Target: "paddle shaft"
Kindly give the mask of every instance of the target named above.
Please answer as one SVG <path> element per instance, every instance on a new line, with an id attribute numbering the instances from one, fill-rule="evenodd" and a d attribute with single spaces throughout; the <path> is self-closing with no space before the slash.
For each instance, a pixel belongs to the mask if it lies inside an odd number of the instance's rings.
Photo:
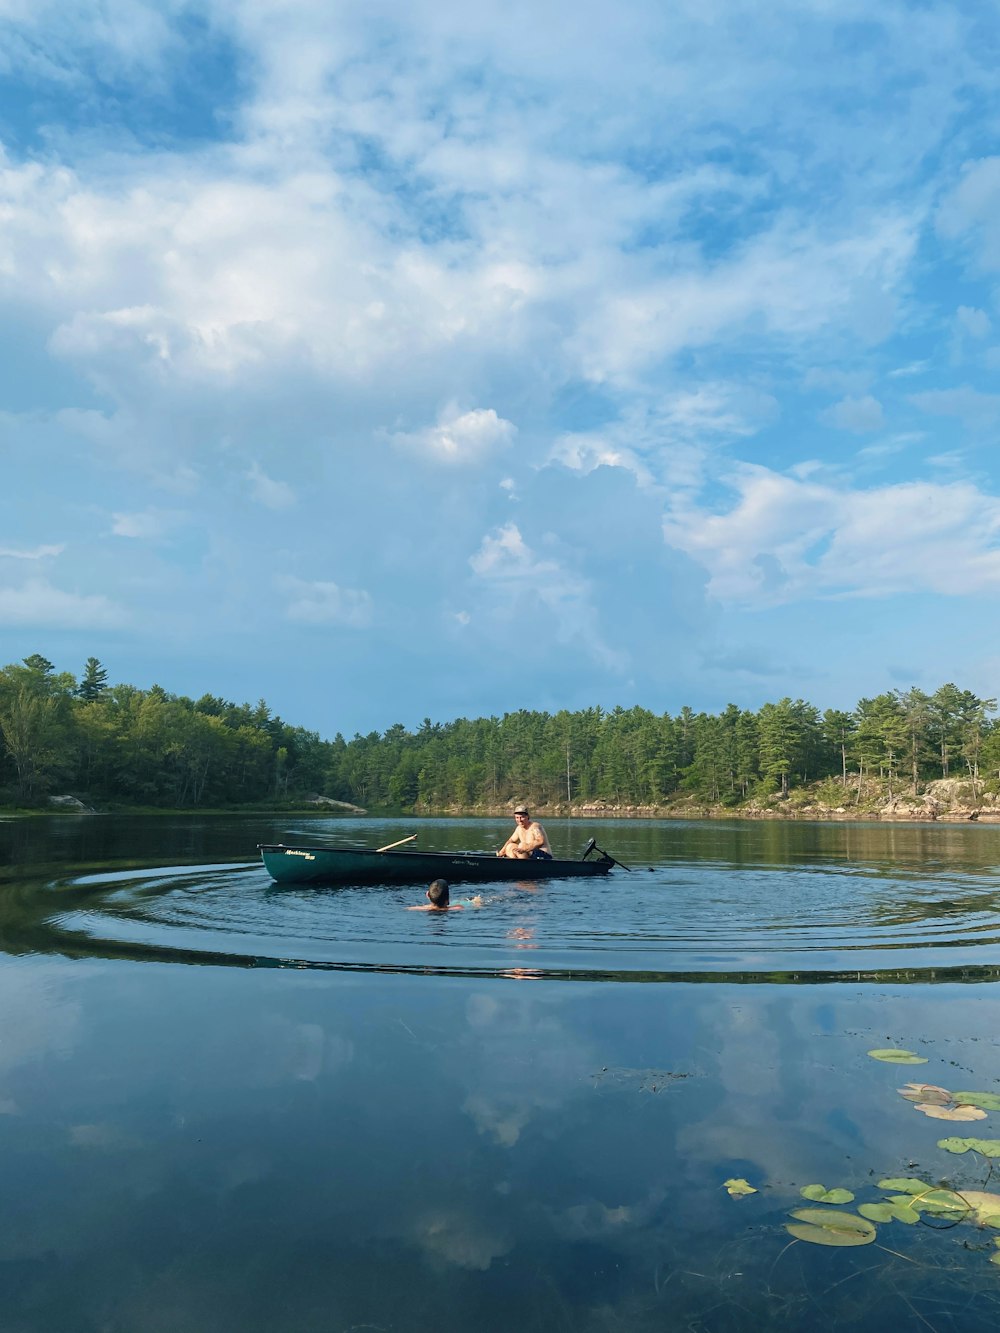
<path id="1" fill-rule="evenodd" d="M 384 852 L 414 840 L 419 836 L 415 834 L 374 850 L 377 852 Z"/>

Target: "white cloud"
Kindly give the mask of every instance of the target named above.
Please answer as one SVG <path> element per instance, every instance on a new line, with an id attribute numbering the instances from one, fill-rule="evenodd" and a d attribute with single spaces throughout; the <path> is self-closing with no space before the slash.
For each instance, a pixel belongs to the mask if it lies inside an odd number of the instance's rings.
<path id="1" fill-rule="evenodd" d="M 986 312 L 977 307 L 959 306 L 956 315 L 956 326 L 959 331 L 977 339 L 988 337 L 992 327 L 990 319 Z"/>
<path id="2" fill-rule="evenodd" d="M 752 334 L 798 347 L 835 329 L 852 328 L 868 341 L 878 341 L 890 332 L 897 286 L 912 257 L 917 240 L 914 224 L 903 217 L 870 218 L 863 234 L 824 236 L 813 230 L 791 231 L 784 225 L 748 242 L 738 253 L 713 266 L 689 262 L 668 275 L 620 273 L 610 292 L 593 293 L 593 314 L 582 317 L 579 332 L 572 341 L 584 373 L 591 379 L 628 385 L 639 371 L 686 348 L 698 348 Z"/>
<path id="3" fill-rule="evenodd" d="M 112 535 L 130 539 L 155 540 L 163 536 L 179 523 L 185 521 L 185 515 L 174 511 L 154 510 L 148 510 L 134 513 L 117 512 L 112 515 Z"/>
<path id="4" fill-rule="evenodd" d="M 670 510 L 663 526 L 667 542 L 702 563 L 711 575 L 709 591 L 720 600 L 751 605 L 778 604 L 812 597 L 882 596 L 927 590 L 950 597 L 1000 590 L 1000 500 L 965 482 L 942 484 L 907 482 L 864 490 L 841 488 L 779 474 L 762 467 L 745 465 L 729 480 L 738 497 L 730 511 L 716 514 L 691 505 Z"/>
<path id="5" fill-rule="evenodd" d="M 881 403 L 871 394 L 859 398 L 846 397 L 821 414 L 824 421 L 838 429 L 859 433 L 863 433 L 880 429 L 884 423 L 884 416 Z"/>
<path id="6" fill-rule="evenodd" d="M 978 243 L 978 258 L 984 269 L 993 270 L 1000 268 L 1000 157 L 989 157 L 967 163 L 961 182 L 943 202 L 938 213 L 938 227 L 943 236 L 950 239 L 963 239 L 973 235 Z"/>
<path id="7" fill-rule="evenodd" d="M 486 535 L 479 550 L 470 558 L 469 563 L 478 576 L 494 580 L 529 580 L 554 575 L 559 568 L 554 561 L 539 561 L 525 543 L 516 522 L 509 522 L 494 532 Z"/>
<path id="8" fill-rule="evenodd" d="M 494 451 L 508 447 L 517 435 L 516 425 L 498 415 L 494 408 L 478 409 L 461 412 L 455 404 L 449 404 L 441 413 L 435 425 L 416 432 L 397 432 L 391 438 L 396 445 L 422 452 L 439 461 L 450 463 L 478 463 Z"/>
<path id="9" fill-rule="evenodd" d="M 251 497 L 258 503 L 273 510 L 281 510 L 294 506 L 296 499 L 294 491 L 287 483 L 270 478 L 255 461 L 244 475 L 250 484 Z"/>
<path id="10" fill-rule="evenodd" d="M 918 394 L 910 395 L 910 401 L 922 411 L 928 414 L 959 418 L 967 428 L 975 430 L 996 426 L 1000 421 L 1000 394 L 982 392 L 966 385 L 958 388 L 926 391 Z"/>
<path id="11" fill-rule="evenodd" d="M 275 579 L 275 586 L 289 598 L 286 608 L 287 619 L 309 625 L 339 625 L 356 629 L 366 628 L 371 624 L 373 611 L 372 597 L 366 590 L 343 588 L 334 582 L 318 581 L 307 581 L 288 576 L 281 576 Z"/>
<path id="12" fill-rule="evenodd" d="M 0 548 L 0 558 L 8 558 L 20 560 L 38 560 L 56 557 L 64 551 L 65 545 L 43 545 L 30 549 L 6 548 Z"/>
<path id="13" fill-rule="evenodd" d="M 122 624 L 125 618 L 123 610 L 104 595 L 84 595 L 66 592 L 41 579 L 33 579 L 18 587 L 0 587 L 0 625 L 65 629 L 111 628 Z"/>
<path id="14" fill-rule="evenodd" d="M 887 373 L 889 378 L 903 378 L 914 377 L 923 374 L 930 368 L 932 363 L 928 360 L 918 360 L 893 369 Z"/>
<path id="15" fill-rule="evenodd" d="M 626 655 L 609 647 L 595 630 L 596 621 L 590 581 L 552 555 L 539 557 L 526 543 L 517 524 L 510 521 L 484 536 L 478 551 L 470 557 L 469 564 L 483 585 L 494 594 L 493 609 L 502 622 L 552 627 L 560 641 L 580 640 L 593 658 L 609 669 L 621 672 L 627 663 Z M 554 552 L 561 544 L 549 533 L 549 543 Z"/>

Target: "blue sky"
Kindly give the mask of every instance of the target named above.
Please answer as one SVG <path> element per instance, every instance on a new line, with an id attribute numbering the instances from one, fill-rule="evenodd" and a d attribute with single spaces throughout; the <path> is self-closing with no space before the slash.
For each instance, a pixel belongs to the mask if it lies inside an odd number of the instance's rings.
<path id="1" fill-rule="evenodd" d="M 117 681 L 256 701 L 326 735 L 529 708 L 758 706 L 787 694 L 838 708 L 886 689 L 955 683 L 990 697 L 1000 688 L 996 619 L 1000 572 L 1000 18 L 986 6 L 826 0 L 568 4 L 283 0 L 0 0 L 0 644 L 4 663 L 37 651 L 76 674 L 93 654 Z"/>

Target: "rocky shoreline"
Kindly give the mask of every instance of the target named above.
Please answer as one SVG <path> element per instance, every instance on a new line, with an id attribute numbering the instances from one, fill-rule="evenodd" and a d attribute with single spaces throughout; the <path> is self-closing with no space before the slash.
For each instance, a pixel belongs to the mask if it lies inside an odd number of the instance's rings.
<path id="1" fill-rule="evenodd" d="M 821 798 L 816 789 L 795 791 L 785 800 L 776 795 L 733 806 L 686 799 L 660 804 L 631 804 L 602 800 L 536 804 L 533 811 L 540 818 L 636 818 L 690 820 L 788 820 L 850 822 L 1000 823 L 1000 795 L 983 791 L 983 783 L 957 779 L 942 779 L 930 783 L 917 795 L 887 790 L 887 785 L 868 779 L 859 789 L 856 780 L 839 793 L 836 805 Z M 475 812 L 492 815 L 509 815 L 512 803 Z"/>

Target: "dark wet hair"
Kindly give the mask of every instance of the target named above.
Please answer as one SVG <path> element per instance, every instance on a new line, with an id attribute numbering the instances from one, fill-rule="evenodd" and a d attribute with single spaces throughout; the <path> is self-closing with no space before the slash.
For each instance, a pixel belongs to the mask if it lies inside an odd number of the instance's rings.
<path id="1" fill-rule="evenodd" d="M 432 905 L 440 907 L 448 907 L 450 902 L 450 887 L 448 882 L 440 877 L 431 883 L 427 891 L 427 896 Z"/>

